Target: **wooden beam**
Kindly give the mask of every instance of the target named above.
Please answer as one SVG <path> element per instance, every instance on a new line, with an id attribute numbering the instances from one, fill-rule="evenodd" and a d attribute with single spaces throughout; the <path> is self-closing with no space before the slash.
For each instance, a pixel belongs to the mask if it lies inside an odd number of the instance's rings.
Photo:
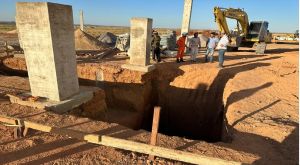
<path id="1" fill-rule="evenodd" d="M 81 132 L 68 129 L 54 127 L 48 126 L 41 124 L 10 117 L 0 115 L 0 122 L 11 124 L 14 125 L 16 120 L 20 120 L 25 127 L 45 132 L 49 132 L 54 133 L 61 135 L 67 135 L 67 136 L 87 141 L 87 142 L 116 148 L 121 149 L 142 153 L 156 156 L 169 159 L 180 161 L 188 163 L 205 165 L 209 164 L 210 165 L 240 165 L 243 163 L 238 162 L 223 160 L 218 158 L 214 158 L 200 155 L 188 152 L 177 150 L 160 147 L 142 143 L 111 137 L 103 135 L 88 134 Z"/>
<path id="2" fill-rule="evenodd" d="M 15 125 L 17 120 L 16 118 L 13 118 L 5 116 L 0 116 L 0 122 L 2 122 L 8 124 Z"/>
<path id="3" fill-rule="evenodd" d="M 154 107 L 153 119 L 152 126 L 151 137 L 150 141 L 150 145 L 151 145 L 155 146 L 157 141 L 157 136 L 158 132 L 159 124 L 160 115 L 161 107 Z M 155 155 L 149 155 L 148 159 L 153 161 L 155 157 L 153 156 Z"/>
<path id="4" fill-rule="evenodd" d="M 153 118 L 152 129 L 150 143 L 150 145 L 156 145 L 157 139 L 158 129 L 159 125 L 160 113 L 161 108 L 159 107 L 155 107 L 154 110 Z"/>
<path id="5" fill-rule="evenodd" d="M 9 56 L 9 52 L 8 45 L 7 41 L 5 41 L 5 46 L 6 56 Z"/>
<path id="6" fill-rule="evenodd" d="M 180 161 L 188 163 L 203 165 L 242 165 L 242 163 L 238 162 L 223 160 L 218 158 L 214 158 L 200 155 L 188 152 L 177 150 L 160 147 L 156 146 L 152 146 L 147 144 L 125 140 L 107 136 L 101 136 L 101 140 L 97 143 L 95 144 L 100 144 L 102 145 L 109 146 L 121 149 L 128 150 L 132 151 L 146 154 L 153 155 L 164 158 Z"/>

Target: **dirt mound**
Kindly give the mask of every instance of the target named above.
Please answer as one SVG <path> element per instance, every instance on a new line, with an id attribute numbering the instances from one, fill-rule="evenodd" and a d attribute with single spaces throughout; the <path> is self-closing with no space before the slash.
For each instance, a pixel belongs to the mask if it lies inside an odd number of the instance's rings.
<path id="1" fill-rule="evenodd" d="M 116 43 L 116 39 L 117 39 L 116 35 L 112 34 L 114 33 L 107 32 L 105 33 L 104 33 L 97 37 L 98 40 L 103 43 L 111 45 Z"/>
<path id="2" fill-rule="evenodd" d="M 90 35 L 85 32 L 84 32 L 79 29 L 78 29 L 74 31 L 75 41 L 75 49 L 78 50 L 103 50 L 107 48 L 109 47 L 105 44 L 97 40 L 97 39 Z"/>
<path id="3" fill-rule="evenodd" d="M 17 30 L 15 30 L 17 29 L 6 32 L 8 34 L 17 34 Z"/>

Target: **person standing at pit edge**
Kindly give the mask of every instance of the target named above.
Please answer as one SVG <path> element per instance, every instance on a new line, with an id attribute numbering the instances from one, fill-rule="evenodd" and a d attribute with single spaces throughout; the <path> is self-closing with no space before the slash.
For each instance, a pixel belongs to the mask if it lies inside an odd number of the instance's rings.
<path id="1" fill-rule="evenodd" d="M 221 68 L 223 68 L 224 59 L 226 50 L 227 50 L 227 46 L 229 43 L 229 39 L 227 35 L 223 32 L 221 33 L 221 37 L 220 41 L 219 41 L 216 49 L 219 51 L 219 63 L 218 67 Z"/>
<path id="2" fill-rule="evenodd" d="M 184 62 L 183 58 L 184 54 L 185 48 L 187 48 L 186 43 L 186 38 L 188 34 L 188 33 L 185 32 L 181 34 L 183 35 L 178 39 L 176 43 L 178 47 L 178 51 L 177 55 L 176 59 L 177 57 L 176 61 L 177 63 Z"/>
<path id="3" fill-rule="evenodd" d="M 196 32 L 195 34 L 194 32 L 194 37 L 190 39 L 189 43 L 189 47 L 191 50 L 191 61 L 196 62 L 196 55 L 198 54 L 199 50 L 200 47 L 201 49 L 201 42 L 199 37 L 198 36 L 198 32 Z"/>
<path id="4" fill-rule="evenodd" d="M 219 39 L 217 38 L 215 33 L 213 32 L 212 31 L 210 38 L 208 39 L 207 46 L 207 50 L 205 54 L 205 62 L 208 62 L 208 55 L 210 59 L 209 61 L 212 63 L 213 61 L 213 56 L 215 47 L 216 49 L 217 44 L 219 41 Z"/>
<path id="5" fill-rule="evenodd" d="M 161 39 L 160 36 L 159 36 L 157 31 L 153 31 L 153 38 L 151 43 L 152 47 L 152 58 L 155 62 L 157 58 L 157 62 L 161 62 L 160 51 L 160 43 Z"/>

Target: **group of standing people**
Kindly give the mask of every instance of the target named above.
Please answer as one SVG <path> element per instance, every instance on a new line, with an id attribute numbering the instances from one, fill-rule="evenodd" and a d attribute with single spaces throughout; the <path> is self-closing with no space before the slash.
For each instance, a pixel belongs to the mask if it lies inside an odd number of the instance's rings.
<path id="1" fill-rule="evenodd" d="M 225 53 L 227 49 L 227 45 L 229 44 L 229 40 L 228 36 L 224 33 L 221 33 L 221 38 L 219 39 L 218 35 L 212 31 L 206 45 L 207 49 L 207 50 L 205 54 L 205 62 L 209 62 L 207 61 L 213 62 L 213 55 L 215 50 L 218 50 L 219 54 L 218 56 L 219 60 L 219 64 L 218 66 L 219 68 L 223 68 L 224 59 Z M 201 49 L 201 42 L 197 32 L 195 34 L 194 32 L 194 37 L 189 40 L 189 46 L 186 45 L 186 41 L 187 35 L 189 33 L 183 33 L 182 35 L 177 42 L 178 48 L 178 52 L 176 62 L 184 62 L 183 59 L 184 52 L 187 47 L 190 51 L 191 59 L 191 61 L 195 62 L 196 60 L 196 56 L 198 53 L 200 47 Z"/>
<path id="2" fill-rule="evenodd" d="M 213 55 L 215 50 L 218 50 L 219 68 L 223 68 L 224 59 L 225 53 L 227 49 L 227 45 L 229 44 L 229 40 L 228 36 L 224 33 L 221 33 L 220 39 L 216 33 L 212 32 L 207 42 L 206 47 L 207 49 L 205 55 L 205 62 L 209 62 L 207 61 L 213 62 Z M 182 33 L 182 36 L 178 39 L 176 43 L 178 47 L 178 53 L 177 51 L 176 61 L 177 63 L 184 62 L 183 57 L 186 49 L 189 49 L 191 57 L 191 62 L 196 62 L 196 57 L 201 47 L 201 43 L 198 32 L 195 32 L 193 38 L 189 39 L 188 45 L 187 47 L 186 42 L 188 33 Z M 151 43 L 152 47 L 152 59 L 155 61 L 159 62 L 161 61 L 160 52 L 160 42 L 161 38 L 160 37 L 156 31 L 153 31 L 153 38 Z"/>

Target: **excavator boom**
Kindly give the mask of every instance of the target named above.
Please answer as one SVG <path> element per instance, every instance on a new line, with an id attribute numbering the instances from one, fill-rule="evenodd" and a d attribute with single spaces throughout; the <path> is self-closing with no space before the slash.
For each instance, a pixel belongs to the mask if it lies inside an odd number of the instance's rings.
<path id="1" fill-rule="evenodd" d="M 216 21 L 218 26 L 221 31 L 226 33 L 226 34 L 230 35 L 230 30 L 229 30 L 226 18 L 229 18 L 237 20 L 237 22 L 241 25 L 242 31 L 241 35 L 242 35 L 246 36 L 248 33 L 249 24 L 248 17 L 247 13 L 241 9 L 236 9 L 230 8 L 226 9 L 226 8 L 215 7 L 214 10 L 215 21 Z"/>

